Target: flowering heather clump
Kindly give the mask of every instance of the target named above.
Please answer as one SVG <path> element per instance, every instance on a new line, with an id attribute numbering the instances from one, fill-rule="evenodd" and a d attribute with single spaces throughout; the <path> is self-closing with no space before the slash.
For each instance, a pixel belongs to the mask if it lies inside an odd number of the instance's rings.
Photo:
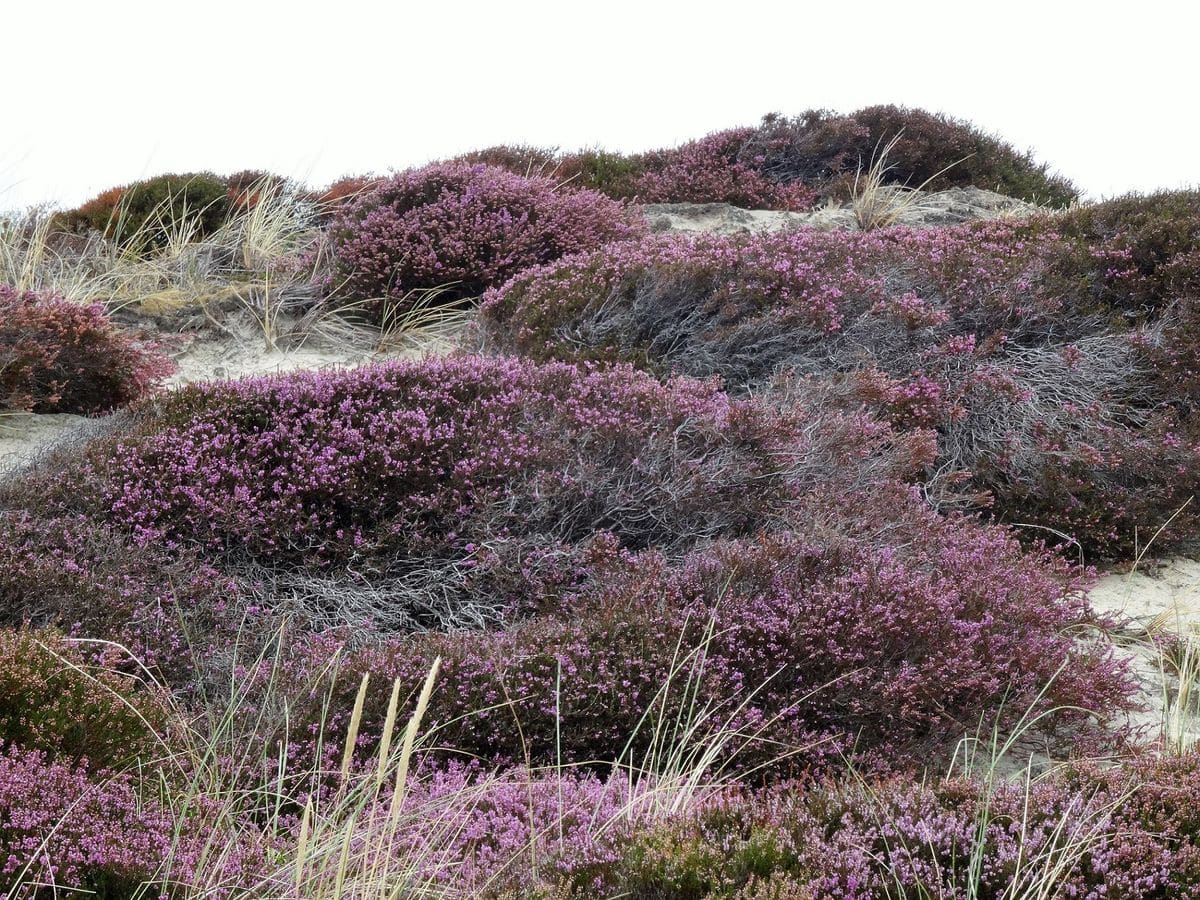
<path id="1" fill-rule="evenodd" d="M 175 896 L 174 890 L 184 886 L 242 882 L 264 865 L 264 855 L 259 844 L 214 832 L 213 821 L 202 818 L 206 800 L 196 805 L 195 818 L 178 817 L 158 800 L 143 795 L 132 776 L 98 772 L 48 759 L 42 752 L 0 742 L 0 878 L 15 898 L 51 897 L 51 888 L 36 889 L 34 885 L 54 886 L 53 896 L 85 896 L 116 900 L 137 896 Z"/>
<path id="2" fill-rule="evenodd" d="M 595 248 L 607 242 L 636 236 L 644 230 L 644 223 L 619 203 L 587 190 L 558 190 L 554 180 L 542 177 L 526 178 L 494 167 L 447 162 L 398 174 L 351 201 L 338 212 L 329 228 L 333 267 L 325 287 L 341 299 L 375 301 L 400 300 L 414 290 L 445 288 L 444 300 L 474 297 L 525 268 L 549 262 L 571 253 Z"/>
<path id="3" fill-rule="evenodd" d="M 169 548 L 191 546 L 236 557 L 322 566 L 353 560 L 366 564 L 488 552 L 503 535 L 539 535 L 545 544 L 579 542 L 608 529 L 633 548 L 656 546 L 678 551 L 708 537 L 751 533 L 779 513 L 805 485 L 782 462 L 802 462 L 815 444 L 804 414 L 728 397 L 711 384 L 681 379 L 665 383 L 627 367 L 594 370 L 562 364 L 539 365 L 516 359 L 462 357 L 194 386 L 173 393 L 144 409 L 139 431 L 92 445 L 89 464 L 60 480 L 63 504 L 95 503 L 91 510 L 126 530 L 142 545 L 164 540 Z M 35 487 L 28 494 L 45 509 L 53 502 L 54 486 Z M 812 467 L 810 477 L 822 481 L 834 476 Z"/>
<path id="4" fill-rule="evenodd" d="M 592 774 L 570 770 L 532 771 L 519 767 L 488 774 L 479 772 L 477 766 L 452 765 L 423 773 L 405 799 L 405 809 L 426 820 L 427 827 L 409 829 L 399 836 L 393 852 L 420 860 L 421 875 L 464 896 L 493 898 L 537 895 L 535 891 L 569 880 L 591 889 L 603 888 L 605 871 L 618 859 L 618 843 L 641 817 L 638 789 L 618 774 L 603 780 Z"/>
<path id="5" fill-rule="evenodd" d="M 157 380 L 173 371 L 169 360 L 115 328 L 100 305 L 80 305 L 53 294 L 21 291 L 0 284 L 0 410 L 19 410 L 42 413 L 55 412 L 88 413 L 105 412 L 142 397 Z"/>
<path id="6" fill-rule="evenodd" d="M 643 171 L 634 188 L 638 199 L 646 203 L 723 202 L 749 209 L 781 209 L 803 211 L 813 206 L 818 194 L 811 186 L 800 181 L 778 182 L 770 180 L 760 169 L 765 158 L 741 152 L 756 130 L 746 128 L 719 132 L 670 150 L 662 150 L 644 154 L 638 160 Z"/>
<path id="7" fill-rule="evenodd" d="M 498 145 L 462 154 L 449 162 L 462 163 L 500 168 L 524 177 L 543 176 L 559 180 L 560 159 L 555 149 L 526 145 Z"/>
<path id="8" fill-rule="evenodd" d="M 209 652 L 218 652 L 236 636 L 247 606 L 235 580 L 223 576 L 192 553 L 166 554 L 154 547 L 138 547 L 114 530 L 80 515 L 52 519 L 15 511 L 0 514 L 0 626 L 50 626 L 75 635 L 117 641 L 171 684 L 180 686 Z"/>
<path id="9" fill-rule="evenodd" d="M 1172 301 L 1160 319 L 1114 331 L 1097 312 L 1093 297 L 1079 294 L 1077 239 L 1062 236 L 1047 219 L 1030 223 L 988 222 L 947 229 L 892 229 L 868 233 L 827 233 L 808 230 L 742 239 L 674 236 L 617 245 L 525 273 L 485 296 L 480 320 L 486 344 L 541 359 L 624 360 L 664 373 L 722 377 L 734 391 L 765 387 L 781 376 L 808 378 L 798 391 L 802 402 L 867 404 L 898 428 L 934 428 L 939 432 L 941 470 L 971 472 L 976 487 L 992 492 L 998 513 L 1072 532 L 1089 547 L 1121 553 L 1132 542 L 1135 526 L 1153 531 L 1184 504 L 1200 470 L 1200 436 L 1189 422 L 1198 342 L 1167 338 L 1171 328 L 1190 335 L 1188 299 Z M 1196 520 L 1184 514 L 1167 540 L 1189 538 Z"/>
<path id="10" fill-rule="evenodd" d="M 715 719 L 747 740 L 733 767 L 772 761 L 791 752 L 786 765 L 822 765 L 853 752 L 867 768 L 918 767 L 981 723 L 1004 730 L 1029 711 L 1048 713 L 1043 729 L 1073 740 L 1089 730 L 1086 715 L 1065 711 L 1069 707 L 1094 710 L 1102 722 L 1126 706 L 1129 683 L 1109 652 L 1086 641 L 1090 612 L 1066 566 L 1047 555 L 1024 553 L 1009 533 L 961 518 L 942 519 L 913 505 L 908 523 L 894 522 L 883 546 L 879 534 L 830 542 L 791 535 L 715 544 L 671 565 L 655 552 L 634 556 L 601 547 L 592 565 L 597 577 L 554 612 L 505 632 L 419 636 L 352 653 L 341 676 L 334 709 L 349 710 L 362 671 L 382 685 L 396 678 L 415 691 L 435 657 L 442 657 L 442 673 L 426 718 L 442 746 L 498 762 L 532 758 L 535 762 L 615 760 L 629 744 L 635 755 L 645 752 L 653 736 L 647 721 L 686 719 L 693 693 L 717 711 Z M 332 635 L 316 640 L 300 660 L 329 658 Z M 383 694 L 368 701 L 366 721 L 378 723 L 384 718 Z M 331 721 L 335 733 L 346 726 L 343 712 Z M 904 506 L 902 494 L 888 498 L 892 508 Z"/>

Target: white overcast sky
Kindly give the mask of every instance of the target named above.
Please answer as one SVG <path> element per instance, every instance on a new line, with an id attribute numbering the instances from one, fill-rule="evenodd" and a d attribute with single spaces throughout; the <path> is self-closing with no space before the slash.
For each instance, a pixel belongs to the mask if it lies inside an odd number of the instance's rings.
<path id="1" fill-rule="evenodd" d="M 1096 197 L 1200 183 L 1200 2 L 1039 0 L 836 2 L 734 0 L 660 3 L 653 0 L 434 2 L 187 0 L 0 0 L 0 65 L 6 70 L 0 116 L 0 209 L 40 202 L 76 203 L 107 187 L 165 171 L 267 169 L 325 184 L 344 173 L 390 170 L 500 142 L 634 150 L 670 145 L 723 127 L 754 123 L 768 110 L 792 114 L 816 106 L 846 111 L 882 101 L 922 107 L 964 117 L 1035 153 Z"/>

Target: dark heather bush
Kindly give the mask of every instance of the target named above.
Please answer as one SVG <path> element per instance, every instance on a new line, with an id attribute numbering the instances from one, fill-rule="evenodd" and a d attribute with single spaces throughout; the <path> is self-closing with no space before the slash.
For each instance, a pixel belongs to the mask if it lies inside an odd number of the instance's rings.
<path id="1" fill-rule="evenodd" d="M 577 151 L 561 158 L 557 172 L 559 178 L 569 185 L 596 190 L 616 199 L 629 200 L 638 200 L 640 178 L 646 169 L 642 156 L 629 156 L 599 149 Z"/>
<path id="2" fill-rule="evenodd" d="M 1081 242 L 1057 233 L 1053 217 L 1028 222 L 987 222 L 947 229 L 891 229 L 868 233 L 802 231 L 742 239 L 674 236 L 618 245 L 523 274 L 485 297 L 480 320 L 486 345 L 540 359 L 623 360 L 663 373 L 721 377 L 734 392 L 763 389 L 783 375 L 793 380 L 789 392 L 805 402 L 867 403 L 896 428 L 935 428 L 939 434 L 939 471 L 972 473 L 974 487 L 991 492 L 1000 516 L 1074 533 L 1089 549 L 1123 553 L 1134 541 L 1135 528 L 1155 530 L 1186 503 L 1200 475 L 1200 436 L 1196 423 L 1196 302 L 1186 296 L 1165 300 L 1158 316 L 1115 328 L 1088 284 L 1124 278 L 1107 255 L 1091 264 L 1096 276 L 1080 277 Z M 1167 543 L 1194 539 L 1196 518 L 1186 510 L 1165 537 Z"/>
<path id="3" fill-rule="evenodd" d="M 262 170 L 245 170 L 223 177 L 231 210 L 246 210 L 256 206 L 264 192 L 277 195 L 285 193 L 290 194 L 299 193 L 299 185 L 287 177 Z"/>
<path id="4" fill-rule="evenodd" d="M 1104 723 L 1127 706 L 1128 681 L 1108 649 L 1087 642 L 1088 607 L 1067 567 L 1053 556 L 1026 553 L 1006 531 L 959 517 L 939 518 L 900 490 L 871 501 L 856 497 L 841 514 L 909 510 L 868 537 L 838 536 L 813 519 L 814 539 L 791 534 L 715 544 L 672 565 L 656 552 L 630 556 L 608 538 L 592 546 L 592 579 L 553 611 L 503 633 L 413 637 L 351 654 L 337 682 L 329 727 L 344 730 L 361 671 L 383 686 L 395 679 L 415 693 L 436 656 L 443 665 L 427 718 L 439 746 L 493 761 L 612 761 L 628 749 L 638 758 L 648 751 L 655 722 L 685 720 L 697 694 L 712 717 L 702 729 L 736 729 L 745 740 L 734 766 L 783 760 L 783 768 L 819 766 L 851 752 L 863 768 L 909 768 L 938 759 L 974 726 L 1007 728 L 1029 710 L 1048 713 L 1043 734 L 1056 748 L 1099 737 L 1084 715 L 1065 708 L 1093 709 Z M 386 690 L 369 697 L 361 741 L 368 751 L 383 720 Z M 297 678 L 340 644 L 328 633 L 296 656 Z M 298 753 L 312 752 L 302 733 L 288 743 Z"/>
<path id="5" fill-rule="evenodd" d="M 0 410 L 21 410 L 33 412 L 99 413 L 125 405 L 146 394 L 156 381 L 173 370 L 171 362 L 148 346 L 115 328 L 100 305 L 73 303 L 56 294 L 21 291 L 0 284 Z"/>
<path id="6" fill-rule="evenodd" d="M 1098 203 L 1082 205 L 1053 218 L 1053 226 L 1067 239 L 1077 242 L 1078 259 L 1065 261 L 1075 263 L 1069 274 L 1083 281 L 1087 297 L 1119 327 L 1154 316 L 1170 301 L 1200 294 L 1200 190 L 1166 191 L 1144 196 L 1134 194 Z"/>
<path id="7" fill-rule="evenodd" d="M 966 186 L 980 187 L 1038 204 L 1063 207 L 1078 199 L 1078 192 L 1068 180 L 1048 172 L 1045 164 L 1037 164 L 1030 153 L 1020 153 L 999 138 L 986 134 L 965 121 L 916 109 L 881 104 L 842 116 L 825 111 L 810 111 L 790 120 L 775 114 L 766 118 L 756 133 L 748 137 L 740 157 L 757 161 L 757 167 L 772 180 L 782 183 L 799 181 L 810 184 L 823 194 L 836 195 L 847 190 L 859 168 L 866 170 L 892 138 L 900 138 L 888 156 L 885 182 L 937 190 Z"/>
<path id="8" fill-rule="evenodd" d="M 817 192 L 808 184 L 798 179 L 774 181 L 762 172 L 765 156 L 748 153 L 745 148 L 755 133 L 754 129 L 745 128 L 719 132 L 672 149 L 643 154 L 638 161 L 644 171 L 634 186 L 638 199 L 646 203 L 723 202 L 744 208 L 765 209 L 807 210 L 817 198 Z"/>
<path id="9" fill-rule="evenodd" d="M 574 252 L 593 249 L 614 240 L 636 237 L 646 228 L 640 216 L 595 191 L 560 189 L 556 180 L 540 176 L 526 178 L 496 167 L 463 163 L 444 163 L 398 174 L 346 203 L 336 214 L 329 230 L 333 263 L 324 285 L 333 296 L 352 301 L 374 301 L 369 309 L 379 317 L 386 306 L 424 289 L 442 288 L 441 301 L 475 297 L 525 268 L 546 263 Z"/>

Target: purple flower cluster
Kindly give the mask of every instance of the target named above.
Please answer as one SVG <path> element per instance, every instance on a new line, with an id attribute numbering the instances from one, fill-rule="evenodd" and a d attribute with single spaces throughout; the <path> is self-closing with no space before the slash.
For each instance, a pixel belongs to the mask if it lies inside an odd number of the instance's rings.
<path id="1" fill-rule="evenodd" d="M 264 844 L 246 841 L 243 836 L 231 836 L 218 873 L 208 855 L 225 842 L 225 836 L 211 833 L 213 823 L 198 816 L 193 821 L 177 820 L 170 810 L 141 791 L 132 777 L 48 760 L 42 752 L 0 742 L 0 881 L 18 897 L 46 896 L 51 888 L 36 890 L 35 885 L 54 886 L 58 895 L 86 891 L 108 897 L 141 896 L 142 887 L 193 884 L 202 871 L 205 882 L 235 884 L 264 866 Z"/>
<path id="2" fill-rule="evenodd" d="M 95 445 L 88 464 L 69 477 L 65 503 L 93 494 L 104 517 L 125 529 L 142 545 L 164 540 L 169 547 L 194 546 L 210 552 L 315 563 L 445 555 L 486 554 L 497 539 L 522 533 L 542 535 L 546 543 L 583 541 L 601 529 L 613 532 L 630 545 L 685 548 L 705 537 L 746 533 L 760 527 L 798 492 L 787 461 L 804 458 L 814 443 L 805 413 L 728 397 L 712 384 L 684 379 L 664 383 L 628 367 L 580 369 L 566 364 L 540 365 L 517 359 L 463 357 L 191 387 L 164 399 L 142 433 Z"/>
<path id="3" fill-rule="evenodd" d="M 642 219 L 619 203 L 589 190 L 559 190 L 555 181 L 540 176 L 526 178 L 492 166 L 443 163 L 395 175 L 339 208 L 328 230 L 333 259 L 332 271 L 325 278 L 325 289 L 335 297 L 374 302 L 380 315 L 383 302 L 400 300 L 421 289 L 444 289 L 443 300 L 476 297 L 489 287 L 499 285 L 519 271 L 612 241 L 636 237 L 646 228 Z"/>
<path id="4" fill-rule="evenodd" d="M 1176 760 L 1138 762 L 1122 768 L 1098 769 L 1084 766 L 1029 786 L 1004 782 L 990 788 L 974 780 L 958 778 L 921 784 L 905 779 L 865 782 L 831 781 L 766 792 L 724 796 L 699 808 L 692 817 L 640 829 L 622 844 L 621 861 L 608 870 L 609 890 L 641 896 L 750 897 L 823 897 L 862 900 L 899 894 L 954 898 L 999 897 L 1046 891 L 1045 895 L 1088 899 L 1200 897 L 1200 846 L 1196 838 L 1194 805 L 1198 785 L 1195 755 Z M 755 887 L 773 886 L 776 892 L 753 893 Z"/>
<path id="5" fill-rule="evenodd" d="M 818 197 L 814 187 L 799 180 L 781 183 L 770 180 L 762 171 L 765 156 L 743 154 L 744 149 L 756 132 L 752 127 L 718 132 L 669 150 L 655 151 L 641 155 L 639 161 L 645 170 L 637 180 L 635 189 L 638 199 L 645 203 L 722 202 L 749 209 L 781 209 L 801 211 L 811 208 Z"/>

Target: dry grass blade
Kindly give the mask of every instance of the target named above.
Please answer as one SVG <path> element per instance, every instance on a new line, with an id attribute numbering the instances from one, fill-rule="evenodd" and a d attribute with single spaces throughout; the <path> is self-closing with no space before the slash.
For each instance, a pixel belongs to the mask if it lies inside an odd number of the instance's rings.
<path id="1" fill-rule="evenodd" d="M 893 152 L 903 136 L 903 128 L 881 148 L 877 145 L 868 169 L 864 174 L 860 164 L 855 176 L 851 205 L 857 224 L 864 231 L 895 225 L 904 217 L 923 208 L 924 189 L 937 178 L 969 157 L 965 157 L 945 167 L 914 188 L 906 185 L 887 184 L 887 175 L 894 167 L 887 162 L 889 155 Z"/>

